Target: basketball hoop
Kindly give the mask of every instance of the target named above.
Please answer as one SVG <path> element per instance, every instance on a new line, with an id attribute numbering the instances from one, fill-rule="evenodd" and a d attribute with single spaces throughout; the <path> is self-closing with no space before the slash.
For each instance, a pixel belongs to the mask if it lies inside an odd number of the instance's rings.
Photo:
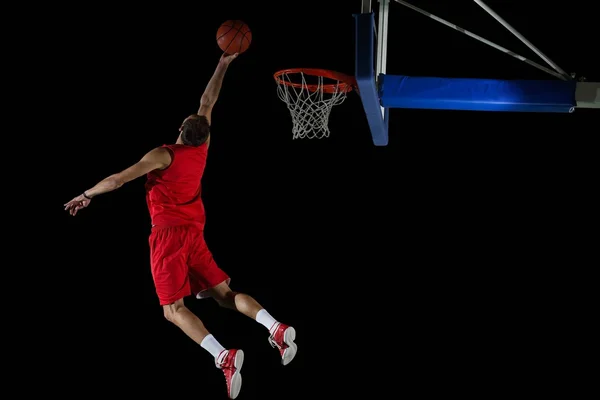
<path id="1" fill-rule="evenodd" d="M 329 116 L 333 107 L 343 103 L 348 94 L 356 85 L 355 78 L 335 71 L 320 69 L 309 69 L 298 68 L 281 70 L 274 74 L 279 98 L 285 103 L 292 117 L 293 127 L 293 139 L 308 139 L 329 137 L 330 132 L 328 126 Z M 314 84 L 307 81 L 307 77 L 314 80 Z"/>

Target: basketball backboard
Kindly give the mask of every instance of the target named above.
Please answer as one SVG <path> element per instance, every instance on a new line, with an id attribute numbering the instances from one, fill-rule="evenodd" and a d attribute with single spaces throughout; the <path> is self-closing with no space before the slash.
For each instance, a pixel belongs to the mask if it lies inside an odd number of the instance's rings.
<path id="1" fill-rule="evenodd" d="M 401 108 L 449 110 L 533 112 L 554 113 L 571 113 L 577 108 L 600 108 L 600 85 L 596 83 L 579 82 L 563 70 L 526 39 L 481 0 L 474 0 L 478 5 L 536 53 L 549 67 L 537 63 L 411 4 L 404 0 L 361 0 L 361 12 L 353 15 L 355 19 L 355 75 L 360 96 L 368 121 L 373 141 L 376 146 L 387 146 L 389 139 L 388 130 L 389 108 Z M 550 80 L 508 80 L 438 77 L 417 77 L 387 74 L 386 68 L 388 45 L 389 10 L 395 15 L 403 11 L 416 13 L 434 20 L 547 73 L 558 79 Z M 378 6 L 376 23 L 375 19 L 374 6 Z"/>

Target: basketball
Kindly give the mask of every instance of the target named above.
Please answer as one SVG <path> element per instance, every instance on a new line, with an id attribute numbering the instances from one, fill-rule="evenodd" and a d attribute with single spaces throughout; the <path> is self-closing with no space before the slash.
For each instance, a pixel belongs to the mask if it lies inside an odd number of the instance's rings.
<path id="1" fill-rule="evenodd" d="M 239 53 L 240 54 L 246 51 L 250 45 L 252 40 L 252 34 L 249 27 L 245 22 L 238 20 L 228 20 L 221 24 L 221 25 L 217 31 L 217 42 L 220 48 L 224 53 L 231 54 Z"/>

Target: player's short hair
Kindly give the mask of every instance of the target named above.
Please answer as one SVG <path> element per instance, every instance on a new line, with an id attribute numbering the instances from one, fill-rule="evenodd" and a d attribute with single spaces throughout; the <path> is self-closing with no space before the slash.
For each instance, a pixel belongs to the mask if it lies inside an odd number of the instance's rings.
<path id="1" fill-rule="evenodd" d="M 210 133 L 210 126 L 208 120 L 205 116 L 194 114 L 187 118 L 182 125 L 181 130 L 181 140 L 185 145 L 194 146 L 200 146 L 206 142 Z"/>

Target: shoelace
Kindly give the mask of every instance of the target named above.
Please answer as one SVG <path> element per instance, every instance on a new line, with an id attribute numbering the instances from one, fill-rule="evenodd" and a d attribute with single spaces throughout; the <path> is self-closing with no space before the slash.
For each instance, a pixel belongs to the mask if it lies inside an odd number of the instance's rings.
<path id="1" fill-rule="evenodd" d="M 273 348 L 278 348 L 280 351 L 282 348 L 282 346 L 274 340 L 274 336 L 273 335 L 268 338 L 269 342 Z"/>

